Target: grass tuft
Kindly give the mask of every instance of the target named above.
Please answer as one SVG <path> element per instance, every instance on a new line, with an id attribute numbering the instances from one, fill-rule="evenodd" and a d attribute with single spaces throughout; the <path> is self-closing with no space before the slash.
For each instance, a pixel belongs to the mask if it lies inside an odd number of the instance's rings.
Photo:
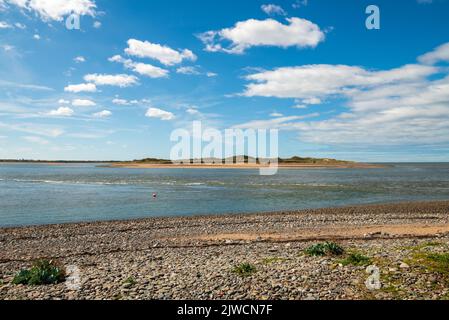
<path id="1" fill-rule="evenodd" d="M 31 269 L 24 269 L 18 272 L 11 283 L 17 285 L 21 284 L 34 286 L 39 285 L 44 285 L 55 284 L 60 283 L 65 281 L 65 269 L 56 262 L 52 260 L 41 259 L 34 262 Z"/>
<path id="2" fill-rule="evenodd" d="M 233 267 L 232 272 L 241 276 L 249 276 L 257 272 L 257 268 L 253 265 L 248 263 L 242 263 Z"/>
<path id="3" fill-rule="evenodd" d="M 372 262 L 370 258 L 363 255 L 359 253 L 350 253 L 346 258 L 340 261 L 340 263 L 344 266 L 350 265 L 357 266 L 367 266 L 371 264 Z"/>
<path id="4" fill-rule="evenodd" d="M 128 285 L 133 286 L 137 284 L 137 281 L 131 276 L 127 278 L 123 283 L 123 284 L 127 284 Z"/>

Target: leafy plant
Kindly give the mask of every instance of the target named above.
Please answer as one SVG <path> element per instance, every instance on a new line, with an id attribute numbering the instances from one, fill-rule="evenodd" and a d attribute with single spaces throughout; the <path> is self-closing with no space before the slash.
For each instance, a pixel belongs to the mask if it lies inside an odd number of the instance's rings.
<path id="1" fill-rule="evenodd" d="M 345 266 L 349 265 L 360 266 L 366 266 L 371 264 L 371 260 L 370 258 L 358 253 L 351 253 L 344 259 L 339 262 Z"/>
<path id="2" fill-rule="evenodd" d="M 31 269 L 24 269 L 18 272 L 11 283 L 18 285 L 18 284 L 31 285 L 41 285 L 56 284 L 65 281 L 65 269 L 56 262 L 52 260 L 41 259 L 34 262 Z"/>
<path id="3" fill-rule="evenodd" d="M 248 276 L 256 272 L 257 272 L 257 268 L 253 265 L 248 263 L 241 263 L 241 264 L 234 266 L 232 272 L 237 274 L 241 276 Z"/>
<path id="4" fill-rule="evenodd" d="M 311 256 L 316 256 L 333 255 L 338 256 L 343 254 L 344 253 L 344 249 L 339 245 L 333 242 L 324 242 L 326 243 L 321 243 L 315 244 L 309 247 L 305 250 L 305 253 Z"/>
<path id="5" fill-rule="evenodd" d="M 312 245 L 305 250 L 305 253 L 311 256 L 322 256 L 326 255 L 326 251 L 325 246 L 323 243 L 318 243 L 320 244 L 316 244 Z"/>
<path id="6" fill-rule="evenodd" d="M 333 242 L 326 242 L 325 245 L 326 251 L 328 254 L 338 256 L 343 254 L 344 253 L 344 249 L 339 245 Z"/>

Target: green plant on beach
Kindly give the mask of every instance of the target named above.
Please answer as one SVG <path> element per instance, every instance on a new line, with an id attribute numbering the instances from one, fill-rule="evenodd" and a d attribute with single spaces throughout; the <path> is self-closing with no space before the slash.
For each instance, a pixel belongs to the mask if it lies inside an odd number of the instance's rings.
<path id="1" fill-rule="evenodd" d="M 44 285 L 55 284 L 60 283 L 65 281 L 65 269 L 56 262 L 52 260 L 41 259 L 34 262 L 31 269 L 23 269 L 18 272 L 12 281 L 13 284 L 17 285 L 21 284 L 26 285 Z"/>
<path id="2" fill-rule="evenodd" d="M 418 253 L 414 255 L 414 259 L 416 262 L 430 271 L 435 272 L 449 276 L 449 253 Z"/>
<path id="3" fill-rule="evenodd" d="M 247 263 L 242 263 L 233 267 L 232 272 L 241 276 L 249 276 L 257 271 L 256 267 L 254 265 Z"/>
<path id="4" fill-rule="evenodd" d="M 367 266 L 371 264 L 371 259 L 359 253 L 350 253 L 346 258 L 340 261 L 341 264 L 345 266 L 349 265 L 360 266 Z"/>
<path id="5" fill-rule="evenodd" d="M 344 253 L 344 249 L 339 245 L 333 242 L 324 242 L 326 243 L 321 243 L 315 244 L 309 247 L 305 250 L 305 253 L 311 256 L 321 256 L 328 255 L 339 256 L 343 254 Z"/>
<path id="6" fill-rule="evenodd" d="M 133 286 L 137 284 L 137 282 L 134 278 L 130 276 L 130 277 L 127 278 L 123 283 L 123 284 L 127 284 L 128 285 Z"/>

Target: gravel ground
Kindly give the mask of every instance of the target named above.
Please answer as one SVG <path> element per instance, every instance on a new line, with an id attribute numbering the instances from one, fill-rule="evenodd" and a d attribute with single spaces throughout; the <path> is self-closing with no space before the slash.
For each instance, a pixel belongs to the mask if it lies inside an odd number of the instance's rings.
<path id="1" fill-rule="evenodd" d="M 353 207 L 273 213 L 180 218 L 159 218 L 139 220 L 0 229 L 0 299 L 399 299 L 449 299 L 449 261 L 441 260 L 438 265 L 428 259 L 431 254 L 449 254 L 449 202 L 427 202 Z M 46 286 L 27 286 L 10 284 L 16 272 L 31 265 L 33 261 L 40 258 L 56 259 L 65 266 L 76 266 L 79 276 L 71 287 L 69 282 Z M 366 266 L 345 265 L 344 260 L 350 253 L 359 253 L 370 259 L 370 264 L 379 267 L 381 288 L 370 291 L 364 283 L 370 275 L 366 271 Z M 326 240 L 337 242 L 347 251 L 343 256 L 309 256 L 303 252 L 309 246 Z M 246 262 L 255 267 L 255 272 L 245 277 L 234 272 L 234 267 Z"/>

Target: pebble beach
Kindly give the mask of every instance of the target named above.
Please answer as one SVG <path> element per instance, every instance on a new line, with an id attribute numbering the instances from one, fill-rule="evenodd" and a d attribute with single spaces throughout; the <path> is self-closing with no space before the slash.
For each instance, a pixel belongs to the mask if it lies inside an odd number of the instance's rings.
<path id="1" fill-rule="evenodd" d="M 430 260 L 436 256 L 444 258 L 449 251 L 449 201 L 376 205 L 239 215 L 156 218 L 137 220 L 53 225 L 0 229 L 0 299 L 12 300 L 45 299 L 118 300 L 175 299 L 271 299 L 293 300 L 378 299 L 448 299 L 449 293 L 449 262 Z M 63 265 L 77 268 L 77 287 L 65 283 L 42 286 L 12 285 L 11 281 L 19 270 L 29 267 L 35 260 L 44 258 L 57 261 Z M 312 245 L 327 241 L 335 242 L 346 250 L 342 256 L 311 256 L 305 250 Z M 369 289 L 365 284 L 370 275 L 366 272 L 367 264 L 379 268 L 381 288 Z M 348 264 L 346 258 L 354 253 L 369 258 L 369 263 L 362 265 Z M 250 274 L 242 275 L 235 271 L 240 264 L 250 264 L 254 269 Z"/>

